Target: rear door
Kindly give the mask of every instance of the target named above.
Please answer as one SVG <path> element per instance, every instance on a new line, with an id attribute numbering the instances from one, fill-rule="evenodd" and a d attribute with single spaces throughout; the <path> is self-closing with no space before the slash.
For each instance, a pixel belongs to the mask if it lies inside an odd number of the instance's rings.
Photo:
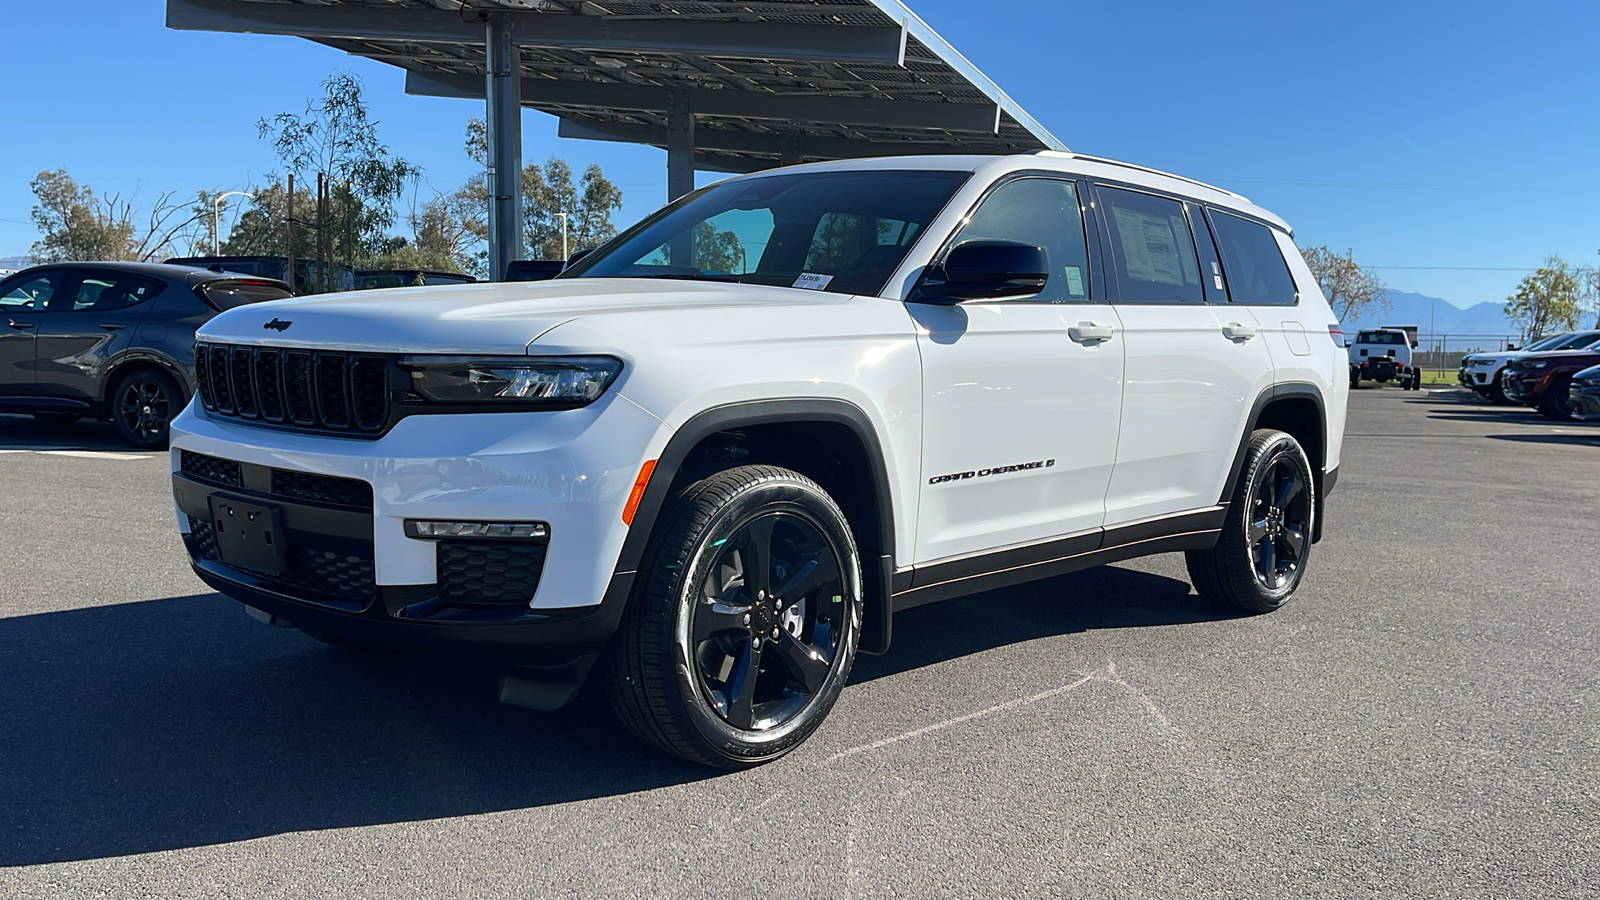
<path id="1" fill-rule="evenodd" d="M 62 275 L 61 269 L 20 273 L 0 283 L 0 396 L 29 396 L 35 393 L 35 368 L 37 332 L 44 315 L 44 309 L 54 293 Z"/>
<path id="2" fill-rule="evenodd" d="M 1213 506 L 1218 502 L 1255 398 L 1272 377 L 1272 360 L 1251 310 L 1215 302 L 1224 296 L 1223 276 L 1203 220 L 1193 229 L 1191 219 L 1201 216 L 1199 208 L 1180 198 L 1130 186 L 1095 185 L 1113 299 L 1126 345 L 1126 376 L 1115 466 L 1106 498 L 1106 528 Z"/>
<path id="3" fill-rule="evenodd" d="M 149 307 L 149 301 L 166 286 L 161 281 L 129 273 L 110 270 L 83 269 L 69 274 L 46 308 L 37 339 L 37 392 L 42 396 L 60 397 L 94 403 L 105 395 L 104 379 L 113 360 L 138 340 L 139 326 Z"/>

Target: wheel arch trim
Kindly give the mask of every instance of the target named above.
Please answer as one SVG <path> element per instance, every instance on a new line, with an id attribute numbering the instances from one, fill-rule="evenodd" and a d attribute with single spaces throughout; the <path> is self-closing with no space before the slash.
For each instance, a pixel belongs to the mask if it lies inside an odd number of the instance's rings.
<path id="1" fill-rule="evenodd" d="M 620 550 L 607 599 L 615 602 L 624 582 L 630 586 L 643 561 L 650 537 L 665 509 L 673 483 L 691 451 L 709 436 L 743 427 L 802 422 L 844 425 L 857 437 L 866 455 L 878 519 L 877 556 L 860 560 L 866 590 L 861 653 L 883 653 L 889 645 L 891 621 L 891 601 L 895 528 L 893 490 L 881 441 L 867 412 L 849 401 L 834 398 L 814 397 L 741 401 L 712 407 L 691 417 L 673 433 L 658 456 Z"/>

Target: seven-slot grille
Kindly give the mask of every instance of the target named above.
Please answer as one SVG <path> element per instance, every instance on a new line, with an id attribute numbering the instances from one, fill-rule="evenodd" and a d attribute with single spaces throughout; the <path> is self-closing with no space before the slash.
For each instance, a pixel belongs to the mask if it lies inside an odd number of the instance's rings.
<path id="1" fill-rule="evenodd" d="M 383 431 L 391 418 L 387 385 L 390 367 L 387 356 L 337 351 L 322 351 L 199 343 L 196 349 L 196 372 L 202 406 L 213 414 L 295 428 L 373 437 Z"/>

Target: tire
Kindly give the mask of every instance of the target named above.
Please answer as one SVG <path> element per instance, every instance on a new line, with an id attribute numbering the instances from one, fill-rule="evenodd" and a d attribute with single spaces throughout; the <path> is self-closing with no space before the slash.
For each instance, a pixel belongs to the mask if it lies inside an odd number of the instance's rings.
<path id="1" fill-rule="evenodd" d="M 859 557 L 847 520 L 829 494 L 801 474 L 773 466 L 751 465 L 722 470 L 685 488 L 661 517 L 648 547 L 638 584 L 603 663 L 613 709 L 626 728 L 651 745 L 692 761 L 720 768 L 744 768 L 775 760 L 801 744 L 823 721 L 845 684 L 859 643 L 863 601 Z M 746 562 L 765 558 L 764 566 Z"/>
<path id="2" fill-rule="evenodd" d="M 1220 538 L 1212 549 L 1187 551 L 1186 561 L 1191 580 L 1201 596 L 1219 605 L 1250 613 L 1263 613 L 1277 610 L 1289 600 L 1302 579 L 1312 548 L 1311 537 L 1317 513 L 1314 476 L 1305 453 L 1294 437 L 1284 432 L 1262 429 L 1252 434 Z"/>
<path id="3" fill-rule="evenodd" d="M 83 417 L 79 414 L 75 413 L 47 412 L 35 412 L 30 414 L 42 425 L 49 427 L 65 427 L 76 423 Z"/>
<path id="4" fill-rule="evenodd" d="M 1504 368 L 1494 373 L 1486 391 L 1486 396 L 1496 404 L 1505 405 L 1511 405 L 1512 401 L 1506 394 L 1504 388 Z"/>
<path id="5" fill-rule="evenodd" d="M 1569 391 L 1571 379 L 1569 375 L 1562 375 L 1555 378 L 1545 393 L 1538 407 L 1539 412 L 1546 417 L 1558 421 L 1567 422 L 1576 421 L 1575 411 L 1570 398 Z"/>
<path id="6" fill-rule="evenodd" d="M 119 433 L 126 442 L 142 449 L 163 449 L 168 446 L 170 421 L 180 410 L 184 401 L 183 393 L 172 378 L 159 370 L 146 368 L 134 371 L 119 379 L 109 396 L 109 412 Z"/>
<path id="7" fill-rule="evenodd" d="M 1359 389 L 1361 380 L 1358 372 L 1353 369 L 1350 378 L 1350 385 L 1351 389 Z"/>

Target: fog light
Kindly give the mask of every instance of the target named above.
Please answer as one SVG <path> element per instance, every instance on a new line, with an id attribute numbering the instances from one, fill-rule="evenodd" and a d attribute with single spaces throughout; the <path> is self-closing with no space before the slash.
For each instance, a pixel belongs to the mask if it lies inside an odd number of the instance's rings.
<path id="1" fill-rule="evenodd" d="M 477 522 L 414 520 L 405 520 L 405 531 L 408 537 L 423 539 L 462 538 L 475 538 L 529 540 L 548 538 L 549 530 L 545 523 L 529 522 Z"/>

